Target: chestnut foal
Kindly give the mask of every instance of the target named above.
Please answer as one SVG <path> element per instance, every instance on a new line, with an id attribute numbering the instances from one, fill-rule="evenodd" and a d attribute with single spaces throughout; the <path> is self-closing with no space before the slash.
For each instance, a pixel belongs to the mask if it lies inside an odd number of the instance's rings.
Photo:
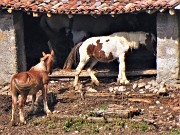
<path id="1" fill-rule="evenodd" d="M 14 120 L 15 114 L 15 110 L 17 105 L 18 95 L 22 95 L 21 96 L 18 102 L 19 107 L 20 123 L 21 124 L 26 124 L 26 123 L 23 112 L 23 108 L 26 102 L 27 97 L 28 95 L 32 95 L 32 103 L 31 110 L 33 113 L 34 109 L 34 103 L 36 99 L 36 93 L 40 90 L 42 90 L 43 101 L 44 105 L 44 110 L 47 114 L 47 115 L 52 112 L 48 109 L 47 100 L 47 90 L 49 78 L 47 74 L 52 73 L 52 69 L 54 53 L 55 52 L 51 51 L 51 54 L 45 54 L 43 51 L 43 56 L 38 64 L 32 67 L 31 68 L 29 71 L 25 72 L 21 72 L 14 75 L 11 80 L 11 85 L 12 103 L 12 111 L 11 126 L 14 126 L 15 124 L 15 118 Z"/>

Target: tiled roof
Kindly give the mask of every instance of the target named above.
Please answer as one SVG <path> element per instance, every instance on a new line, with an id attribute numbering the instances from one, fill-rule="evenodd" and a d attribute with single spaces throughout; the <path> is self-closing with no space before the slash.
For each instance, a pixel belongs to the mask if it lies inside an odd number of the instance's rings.
<path id="1" fill-rule="evenodd" d="M 0 0 L 0 9 L 20 10 L 27 11 L 37 12 L 52 13 L 61 14 L 65 13 L 68 14 L 118 14 L 123 13 L 136 12 L 150 10 L 162 10 L 174 8 L 176 6 L 180 4 L 180 0 Z"/>

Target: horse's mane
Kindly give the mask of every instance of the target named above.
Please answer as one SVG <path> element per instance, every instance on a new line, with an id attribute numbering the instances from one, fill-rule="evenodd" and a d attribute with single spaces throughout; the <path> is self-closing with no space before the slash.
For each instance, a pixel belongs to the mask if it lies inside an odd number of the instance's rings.
<path id="1" fill-rule="evenodd" d="M 122 40 L 120 41 L 123 42 L 129 45 L 130 48 L 137 49 L 139 46 L 140 41 L 144 38 L 141 37 L 145 36 L 146 33 L 141 31 L 139 32 L 117 32 L 110 35 L 110 37 L 118 37 Z"/>

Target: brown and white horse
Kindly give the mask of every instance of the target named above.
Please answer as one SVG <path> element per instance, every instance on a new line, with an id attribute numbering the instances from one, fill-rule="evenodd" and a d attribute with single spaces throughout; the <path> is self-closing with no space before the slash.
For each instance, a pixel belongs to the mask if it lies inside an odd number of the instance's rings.
<path id="1" fill-rule="evenodd" d="M 83 42 L 81 46 L 80 43 L 78 46 L 80 46 L 79 48 L 80 61 L 76 69 L 75 79 L 74 82 L 74 86 L 77 86 L 80 72 L 89 61 L 90 61 L 89 67 L 87 69 L 93 83 L 94 83 L 99 86 L 99 82 L 98 80 L 92 71 L 92 69 L 96 64 L 98 61 L 103 62 L 110 62 L 116 59 L 120 60 L 119 61 L 119 72 L 117 80 L 117 83 L 128 84 L 129 82 L 126 77 L 125 71 L 126 67 L 125 62 L 125 55 L 128 51 L 130 49 L 136 49 L 141 45 L 139 44 L 145 45 L 147 49 L 153 51 L 154 53 L 154 45 L 156 40 L 154 35 L 150 33 L 146 33 L 141 31 L 139 32 L 120 32 L 114 33 L 108 36 L 91 37 Z M 77 51 L 78 49 L 74 49 L 71 51 Z M 73 56 L 76 56 L 72 53 L 69 55 L 73 54 Z M 75 46 L 75 48 L 77 48 L 77 46 Z"/>
<path id="2" fill-rule="evenodd" d="M 126 30 L 127 31 L 131 31 L 135 30 L 134 28 L 139 26 L 138 20 L 137 16 L 129 14 L 130 15 L 118 15 L 114 17 L 110 15 L 101 15 L 97 16 L 87 15 L 78 15 L 78 14 L 71 16 L 72 15 L 62 14 L 54 14 L 50 17 L 48 17 L 45 13 L 41 18 L 40 25 L 46 34 L 49 40 L 49 44 L 50 48 L 54 50 L 55 54 L 56 61 L 54 66 L 60 67 L 63 66 L 68 54 L 74 46 L 74 44 L 78 42 L 88 38 L 91 36 L 96 36 L 109 35 L 109 34 L 114 32 Z M 69 30 L 69 32 L 66 31 Z"/>
<path id="3" fill-rule="evenodd" d="M 12 112 L 11 125 L 14 126 L 15 124 L 15 110 L 18 102 L 19 108 L 20 122 L 22 124 L 26 124 L 26 123 L 23 112 L 23 108 L 26 102 L 27 97 L 28 95 L 32 95 L 32 102 L 31 111 L 34 111 L 34 103 L 36 98 L 36 94 L 39 90 L 43 90 L 42 91 L 44 106 L 44 110 L 47 114 L 51 113 L 51 112 L 48 107 L 47 102 L 46 95 L 47 97 L 47 91 L 48 83 L 49 79 L 48 74 L 52 72 L 52 68 L 53 62 L 54 53 L 55 52 L 51 51 L 51 54 L 45 54 L 43 51 L 43 57 L 41 58 L 39 63 L 31 68 L 29 71 L 25 72 L 21 72 L 14 75 L 11 80 L 11 85 L 12 103 Z M 20 99 L 18 100 L 18 95 L 21 95 Z"/>

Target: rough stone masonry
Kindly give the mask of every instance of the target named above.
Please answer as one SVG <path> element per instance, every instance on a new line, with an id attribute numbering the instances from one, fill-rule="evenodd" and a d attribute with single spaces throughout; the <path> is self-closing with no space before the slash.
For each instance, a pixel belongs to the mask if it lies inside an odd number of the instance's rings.
<path id="1" fill-rule="evenodd" d="M 0 17 L 0 74 L 0 89 L 2 88 L 9 83 L 10 83 L 10 80 L 13 74 L 17 73 L 19 71 L 25 71 L 26 69 L 26 59 L 25 54 L 24 37 L 22 17 L 22 14 L 16 13 L 10 14 L 6 12 L 1 12 Z"/>
<path id="2" fill-rule="evenodd" d="M 179 54 L 180 48 L 180 12 L 178 11 L 173 15 L 168 14 L 170 13 L 158 13 L 157 18 L 157 80 L 159 81 L 163 81 L 170 82 L 175 80 L 179 78 L 180 72 L 180 52 Z"/>

